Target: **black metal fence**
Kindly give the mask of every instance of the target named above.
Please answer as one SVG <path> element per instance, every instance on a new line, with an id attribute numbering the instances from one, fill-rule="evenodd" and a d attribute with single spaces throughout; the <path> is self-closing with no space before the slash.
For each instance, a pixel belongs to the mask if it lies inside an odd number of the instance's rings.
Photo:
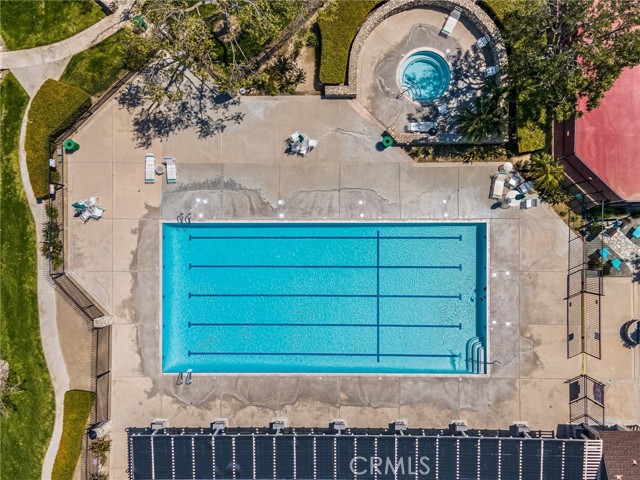
<path id="1" fill-rule="evenodd" d="M 570 423 L 578 422 L 590 425 L 596 425 L 603 426 L 605 422 L 605 405 L 604 384 L 588 376 L 583 374 L 568 380 L 570 401 L 569 400 L 570 412 Z"/>
<path id="2" fill-rule="evenodd" d="M 567 287 L 567 357 L 571 358 L 583 353 L 601 359 L 601 298 L 603 294 L 603 274 L 602 267 L 589 260 L 598 253 L 589 251 L 594 247 L 587 247 L 584 238 L 569 228 L 568 256 Z"/>

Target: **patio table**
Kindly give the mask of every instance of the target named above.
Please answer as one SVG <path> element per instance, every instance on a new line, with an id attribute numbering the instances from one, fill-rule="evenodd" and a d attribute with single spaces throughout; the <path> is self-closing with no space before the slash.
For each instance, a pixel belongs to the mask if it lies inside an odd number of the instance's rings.
<path id="1" fill-rule="evenodd" d="M 505 200 L 507 200 L 510 207 L 515 207 L 519 205 L 521 200 L 517 197 L 521 194 L 516 190 L 510 190 L 505 196 Z"/>

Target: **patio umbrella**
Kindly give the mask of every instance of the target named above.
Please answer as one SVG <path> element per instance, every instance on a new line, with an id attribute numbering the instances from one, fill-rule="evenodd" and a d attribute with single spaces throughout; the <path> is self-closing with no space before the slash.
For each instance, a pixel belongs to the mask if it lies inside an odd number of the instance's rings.
<path id="1" fill-rule="evenodd" d="M 87 208 L 86 204 L 85 204 L 81 202 L 77 202 L 72 204 L 72 207 L 77 210 L 82 211 L 83 211 Z"/>

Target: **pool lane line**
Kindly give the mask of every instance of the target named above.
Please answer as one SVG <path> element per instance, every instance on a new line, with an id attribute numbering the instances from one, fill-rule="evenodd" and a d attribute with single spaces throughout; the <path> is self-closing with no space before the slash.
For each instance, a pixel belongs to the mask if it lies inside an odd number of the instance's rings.
<path id="1" fill-rule="evenodd" d="M 189 241 L 196 240 L 377 240 L 378 238 L 381 240 L 455 240 L 462 241 L 462 235 L 452 236 L 366 236 L 199 236 L 189 234 Z"/>
<path id="2" fill-rule="evenodd" d="M 376 256 L 376 321 L 377 325 L 376 332 L 377 364 L 380 362 L 380 231 L 377 229 Z"/>
<path id="3" fill-rule="evenodd" d="M 393 357 L 432 358 L 459 358 L 459 355 L 451 354 L 414 354 L 370 353 L 346 353 L 324 352 L 315 353 L 311 352 L 302 352 L 298 353 L 288 352 L 196 352 L 188 351 L 188 356 L 237 356 L 241 355 L 254 356 L 333 356 L 366 357 Z"/>
<path id="4" fill-rule="evenodd" d="M 403 265 L 321 265 L 245 265 L 201 264 L 196 264 L 188 263 L 189 269 L 206 268 L 216 269 L 217 268 L 226 268 L 233 269 L 238 268 L 267 269 L 267 268 L 274 269 L 379 269 L 441 269 L 462 270 L 462 264 L 454 265 L 432 266 L 428 265 L 420 266 L 411 265 L 407 266 Z"/>
<path id="5" fill-rule="evenodd" d="M 188 328 L 195 327 L 363 327 L 370 328 L 374 327 L 383 328 L 425 328 L 462 329 L 462 323 L 454 325 L 444 324 L 384 324 L 378 323 L 374 324 L 342 323 L 338 324 L 334 323 L 280 323 L 273 322 L 263 323 L 252 323 L 226 322 L 194 322 L 188 321 Z"/>
<path id="6" fill-rule="evenodd" d="M 462 300 L 462 294 L 454 295 L 387 295 L 365 294 L 263 294 L 239 294 L 241 293 L 217 294 L 211 293 L 209 294 L 188 292 L 188 298 L 215 297 L 272 297 L 295 298 L 305 298 L 309 297 L 328 298 L 429 298 L 452 299 Z"/>

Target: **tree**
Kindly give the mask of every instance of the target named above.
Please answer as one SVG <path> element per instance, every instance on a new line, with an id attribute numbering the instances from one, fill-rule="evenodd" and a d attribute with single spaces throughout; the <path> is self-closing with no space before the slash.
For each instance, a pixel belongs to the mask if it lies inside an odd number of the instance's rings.
<path id="1" fill-rule="evenodd" d="M 141 76 L 144 97 L 157 105 L 162 101 L 181 102 L 191 91 L 200 89 L 204 83 L 218 91 L 234 91 L 250 82 L 253 71 L 252 58 L 279 35 L 284 27 L 299 13 L 301 0 L 234 0 L 202 1 L 195 4 L 187 0 L 144 0 L 137 3 L 131 13 L 144 19 L 149 26 L 143 35 L 128 34 L 124 45 L 132 68 L 143 69 Z"/>
<path id="2" fill-rule="evenodd" d="M 542 192 L 551 192 L 558 189 L 564 177 L 564 166 L 547 153 L 536 153 L 531 156 L 529 167 L 529 175 L 536 189 Z"/>
<path id="3" fill-rule="evenodd" d="M 597 107 L 604 95 L 625 68 L 640 65 L 640 2 L 627 0 L 519 0 L 519 8 L 503 18 L 506 42 L 513 47 L 509 62 L 510 77 L 521 98 L 528 102 L 532 117 L 542 109 L 549 109 L 556 119 L 562 121 L 574 115 L 577 96 L 586 98 L 588 110 Z"/>
<path id="4" fill-rule="evenodd" d="M 9 416 L 11 412 L 16 409 L 16 407 L 13 401 L 13 397 L 24 392 L 23 382 L 17 379 L 11 370 L 1 383 L 0 388 L 0 417 L 5 418 Z"/>
<path id="5" fill-rule="evenodd" d="M 482 143 L 488 140 L 502 138 L 504 118 L 503 96 L 504 90 L 495 84 L 489 86 L 479 95 L 474 98 L 472 107 L 463 107 L 454 119 L 454 123 L 459 133 L 468 139 L 471 143 Z"/>

